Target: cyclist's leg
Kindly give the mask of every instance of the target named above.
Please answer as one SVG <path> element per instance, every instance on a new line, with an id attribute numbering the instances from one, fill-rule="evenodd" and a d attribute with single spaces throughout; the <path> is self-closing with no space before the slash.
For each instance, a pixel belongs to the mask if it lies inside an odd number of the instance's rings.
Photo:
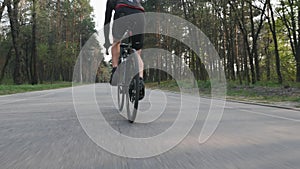
<path id="1" fill-rule="evenodd" d="M 120 53 L 120 43 L 121 42 L 113 40 L 115 41 L 114 42 L 111 49 L 112 57 L 112 66 L 113 68 L 111 74 L 110 83 L 112 86 L 116 86 L 117 85 L 117 81 L 118 77 L 116 76 L 115 75 L 116 69 L 117 71 L 118 64 Z"/>
<path id="2" fill-rule="evenodd" d="M 115 39 L 114 38 L 114 42 L 111 49 L 112 57 L 112 65 L 115 69 L 118 65 L 120 53 L 120 41 Z"/>
<path id="3" fill-rule="evenodd" d="M 142 79 L 143 77 L 144 64 L 143 61 L 141 57 L 142 50 L 141 49 L 137 51 L 137 53 L 139 61 L 139 75 Z"/>
<path id="4" fill-rule="evenodd" d="M 142 100 L 144 98 L 145 94 L 145 87 L 143 77 L 144 64 L 142 59 L 141 56 L 142 49 L 141 51 L 142 45 L 142 44 L 143 43 L 139 43 L 137 44 L 141 44 L 141 45 L 136 46 L 132 46 L 136 49 L 137 49 L 137 54 L 139 62 L 139 75 L 140 79 L 139 86 L 140 90 L 139 95 L 139 100 Z M 138 36 L 144 36 L 142 35 L 136 35 L 134 39 L 133 37 L 134 40 L 137 36 L 137 39 L 144 39 Z"/>
<path id="5" fill-rule="evenodd" d="M 124 22 L 124 19 L 119 19 L 127 14 L 123 13 L 125 12 L 127 12 L 122 9 L 118 9 L 120 10 L 116 10 L 114 17 L 114 21 L 112 29 L 112 33 L 114 38 L 114 42 L 111 49 L 112 57 L 112 66 L 113 68 L 111 76 L 110 83 L 111 85 L 116 86 L 118 77 L 114 77 L 115 72 L 117 69 L 119 61 L 120 53 L 120 40 L 127 29 Z"/>
<path id="6" fill-rule="evenodd" d="M 114 42 L 112 46 L 112 66 L 117 68 L 119 59 L 120 53 L 120 40 L 126 31 L 127 30 L 126 21 L 123 19 L 121 18 L 127 15 L 126 12 L 127 12 L 125 9 L 121 8 L 117 10 L 116 9 L 114 16 L 114 21 L 112 29 L 112 33 L 114 40 Z"/>
<path id="7" fill-rule="evenodd" d="M 142 79 L 143 77 L 144 64 L 143 61 L 141 57 L 142 50 L 144 43 L 144 39 L 145 21 L 145 17 L 143 12 L 138 11 L 135 16 L 134 18 L 135 26 L 132 31 L 135 35 L 132 37 L 133 43 L 133 48 L 137 50 L 137 52 L 139 60 L 139 74 Z"/>
<path id="8" fill-rule="evenodd" d="M 144 12 L 141 11 L 137 9 L 135 9 L 123 7 L 116 10 L 114 18 L 115 21 L 113 27 L 113 37 L 117 40 L 121 39 L 124 34 L 127 30 L 128 28 L 133 26 L 132 31 L 135 35 L 132 37 L 133 45 L 132 43 L 133 48 L 137 50 L 138 57 L 139 61 L 139 74 L 141 78 L 143 78 L 143 74 L 144 66 L 141 56 L 141 50 L 143 46 L 144 37 L 145 17 Z M 120 42 L 118 41 L 114 41 L 119 43 L 114 43 L 112 50 L 113 59 L 112 60 L 113 67 L 117 67 L 118 65 L 119 58 L 120 54 Z M 135 14 L 131 17 L 126 17 L 126 21 L 125 19 L 118 19 L 122 17 L 130 15 Z"/>
<path id="9" fill-rule="evenodd" d="M 140 80 L 139 84 L 140 88 L 139 97 L 140 100 L 144 98 L 145 94 L 145 88 L 143 79 L 143 75 L 144 65 L 143 61 L 141 57 L 142 48 L 143 48 L 144 39 L 145 21 L 145 17 L 143 12 L 137 12 L 134 18 L 134 21 L 136 24 L 132 31 L 135 35 L 132 37 L 133 43 L 133 49 L 134 47 L 137 51 L 137 53 L 139 61 L 139 72 Z"/>
<path id="10" fill-rule="evenodd" d="M 143 76 L 144 65 L 143 61 L 141 57 L 141 53 L 142 51 L 141 49 L 137 51 L 138 55 L 137 53 L 139 60 L 139 78 L 140 76 L 139 86 L 140 90 L 139 95 L 139 100 L 142 100 L 144 98 L 145 94 L 145 86 Z"/>

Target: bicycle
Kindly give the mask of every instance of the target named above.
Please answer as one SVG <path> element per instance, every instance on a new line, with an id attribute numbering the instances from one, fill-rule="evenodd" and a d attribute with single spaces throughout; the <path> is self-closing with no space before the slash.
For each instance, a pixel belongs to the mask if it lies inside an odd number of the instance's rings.
<path id="1" fill-rule="evenodd" d="M 115 73 L 115 74 L 119 75 L 117 77 L 117 91 L 118 108 L 120 112 L 123 111 L 125 98 L 126 98 L 127 117 L 130 123 L 134 123 L 135 119 L 136 119 L 139 102 L 139 95 L 140 91 L 139 82 L 139 63 L 138 56 L 135 49 L 133 48 L 132 47 L 132 40 L 130 36 L 127 43 L 126 40 L 121 40 L 120 49 L 119 65 Z M 126 31 L 123 37 L 127 37 L 130 32 Z M 108 50 L 106 53 L 108 54 Z M 121 38 L 124 39 L 126 38 Z"/>

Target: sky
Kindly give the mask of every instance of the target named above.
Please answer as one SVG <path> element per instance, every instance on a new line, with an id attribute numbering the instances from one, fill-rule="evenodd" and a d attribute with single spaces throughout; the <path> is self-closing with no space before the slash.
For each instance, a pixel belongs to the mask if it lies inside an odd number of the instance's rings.
<path id="1" fill-rule="evenodd" d="M 106 0 L 91 0 L 91 5 L 94 9 L 94 11 L 96 27 L 97 30 L 100 31 L 103 29 L 105 14 L 106 4 Z"/>
<path id="2" fill-rule="evenodd" d="M 107 0 L 91 0 L 90 3 L 91 5 L 94 9 L 94 13 L 95 17 L 94 20 L 96 24 L 96 30 L 98 31 L 99 35 L 100 36 L 101 36 L 100 34 L 104 33 L 103 32 L 105 16 L 106 4 Z M 111 55 L 107 56 L 105 54 L 105 61 L 109 61 L 111 59 Z"/>

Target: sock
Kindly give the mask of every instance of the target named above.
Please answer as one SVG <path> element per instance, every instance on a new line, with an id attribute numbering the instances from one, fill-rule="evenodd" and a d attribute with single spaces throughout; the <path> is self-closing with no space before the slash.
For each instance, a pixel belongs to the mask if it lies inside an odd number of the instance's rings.
<path id="1" fill-rule="evenodd" d="M 113 74 L 117 69 L 117 67 L 113 67 L 112 72 Z"/>

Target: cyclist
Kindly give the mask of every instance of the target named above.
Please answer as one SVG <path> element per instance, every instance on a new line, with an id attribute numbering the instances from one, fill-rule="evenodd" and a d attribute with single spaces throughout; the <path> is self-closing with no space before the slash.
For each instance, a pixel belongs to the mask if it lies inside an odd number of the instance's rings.
<path id="1" fill-rule="evenodd" d="M 112 53 L 112 64 L 113 68 L 110 80 L 110 84 L 113 86 L 117 86 L 116 78 L 113 78 L 118 65 L 119 58 L 120 54 L 120 40 L 129 27 L 134 27 L 129 30 L 133 33 L 144 33 L 144 28 L 145 22 L 144 9 L 141 4 L 139 0 L 107 0 L 105 19 L 105 25 L 104 29 L 105 41 L 104 47 L 107 49 L 112 45 L 111 53 Z M 139 60 L 139 67 L 140 73 L 139 71 L 140 81 L 140 99 L 143 99 L 145 94 L 145 89 L 143 79 L 143 72 L 144 66 L 143 62 L 141 58 L 141 50 L 143 46 L 144 34 L 138 34 L 133 36 L 132 37 L 132 46 L 137 52 Z M 127 16 L 135 13 L 134 17 L 128 17 L 128 21 L 124 22 L 114 22 L 113 25 L 112 32 L 114 40 L 112 44 L 109 39 L 110 24 L 113 10 L 115 11 L 114 17 L 114 21 L 124 16 Z"/>

